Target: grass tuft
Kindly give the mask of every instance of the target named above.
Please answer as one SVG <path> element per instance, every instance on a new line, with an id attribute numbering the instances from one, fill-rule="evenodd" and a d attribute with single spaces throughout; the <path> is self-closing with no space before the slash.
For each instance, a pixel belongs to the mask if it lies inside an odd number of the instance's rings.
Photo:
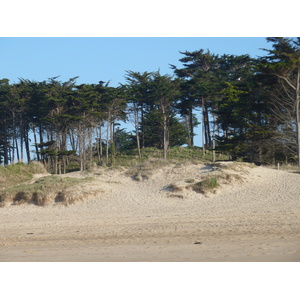
<path id="1" fill-rule="evenodd" d="M 193 191 L 204 194 L 208 192 L 213 192 L 219 185 L 217 177 L 209 177 L 201 181 L 196 183 L 189 186 L 190 189 L 191 187 Z"/>
<path id="2" fill-rule="evenodd" d="M 155 171 L 173 163 L 172 162 L 171 160 L 167 160 L 155 158 L 151 158 L 153 159 L 146 160 L 144 161 L 140 164 L 132 167 L 127 170 L 125 174 L 133 179 L 137 181 L 147 180 L 150 179 Z"/>

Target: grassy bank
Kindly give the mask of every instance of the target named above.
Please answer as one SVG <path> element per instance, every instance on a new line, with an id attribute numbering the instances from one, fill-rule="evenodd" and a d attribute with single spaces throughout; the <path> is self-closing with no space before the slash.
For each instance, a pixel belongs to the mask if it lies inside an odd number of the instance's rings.
<path id="1" fill-rule="evenodd" d="M 0 196 L 0 206 L 4 206 L 7 204 L 12 204 L 14 205 L 27 203 L 42 206 L 49 204 L 61 203 L 67 205 L 87 198 L 91 195 L 97 195 L 96 190 L 87 188 L 86 184 L 92 181 L 94 178 L 76 178 L 53 176 L 47 176 L 37 180 L 33 183 L 29 184 L 22 184 L 9 187 L 1 191 Z M 97 192 L 100 192 L 99 188 Z"/>
<path id="2" fill-rule="evenodd" d="M 101 190 L 91 188 L 86 185 L 94 179 L 88 177 L 80 178 L 76 178 L 56 176 L 50 176 L 46 171 L 42 164 L 36 162 L 31 164 L 19 163 L 13 164 L 6 166 L 0 166 L 0 207 L 10 204 L 16 205 L 19 204 L 28 203 L 38 205 L 46 205 L 52 203 L 62 203 L 66 205 L 88 198 L 91 195 L 95 195 Z M 44 174 L 45 176 L 31 183 L 33 180 L 35 174 Z"/>
<path id="3" fill-rule="evenodd" d="M 25 163 L 20 162 L 15 164 L 11 164 L 5 167 L 0 165 L 0 190 L 3 189 L 19 184 L 25 183 L 33 178 L 34 174 L 46 174 L 47 172 L 43 165 L 41 163 L 35 162 L 29 164 L 25 164 Z"/>
<path id="4" fill-rule="evenodd" d="M 203 157 L 202 147 L 192 147 L 194 148 L 188 147 L 173 147 L 168 150 L 167 160 L 175 161 L 200 161 L 203 163 L 208 163 L 212 162 L 212 151 L 208 149 Z M 139 160 L 137 155 L 136 150 L 129 151 L 125 154 L 117 154 L 115 158 L 115 164 L 117 165 L 129 167 L 141 164 L 150 159 L 163 159 L 163 150 L 161 149 L 148 147 L 141 149 L 142 158 L 143 159 Z M 217 153 L 216 156 L 216 160 L 228 160 L 228 155 Z"/>
<path id="5" fill-rule="evenodd" d="M 249 169 L 255 167 L 255 164 L 246 163 L 235 162 L 227 164 L 221 163 L 223 164 L 218 163 L 206 164 L 208 168 L 209 172 L 202 174 L 201 180 L 194 178 L 182 178 L 180 181 L 171 183 L 167 187 L 168 190 L 175 193 L 182 192 L 186 190 L 191 190 L 197 193 L 200 193 L 205 195 L 211 193 L 216 193 L 219 188 L 225 185 L 230 184 L 235 182 L 242 183 L 244 180 L 244 175 L 249 174 Z"/>

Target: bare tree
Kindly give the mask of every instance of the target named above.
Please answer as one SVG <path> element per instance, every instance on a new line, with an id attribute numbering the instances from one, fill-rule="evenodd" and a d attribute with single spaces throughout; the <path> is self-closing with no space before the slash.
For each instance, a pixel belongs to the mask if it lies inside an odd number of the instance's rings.
<path id="1" fill-rule="evenodd" d="M 300 37 L 296 40 L 288 38 L 268 38 L 267 40 L 273 43 L 273 50 L 265 50 L 269 52 L 269 56 L 263 57 L 261 68 L 268 74 L 277 78 L 281 85 L 284 97 L 280 97 L 285 100 L 276 102 L 277 109 L 274 111 L 284 111 L 289 114 L 295 121 L 298 166 L 300 167 Z"/>

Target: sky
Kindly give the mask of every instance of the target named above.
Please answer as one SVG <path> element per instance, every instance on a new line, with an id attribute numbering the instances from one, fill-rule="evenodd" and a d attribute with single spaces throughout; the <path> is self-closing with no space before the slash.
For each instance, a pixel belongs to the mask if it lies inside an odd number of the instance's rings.
<path id="1" fill-rule="evenodd" d="M 209 50 L 216 54 L 233 54 L 237 55 L 248 54 L 252 57 L 262 56 L 266 52 L 259 49 L 271 47 L 264 37 L 223 37 L 219 38 L 215 37 L 4 37 L 0 38 L 0 78 L 8 78 L 11 83 L 16 83 L 21 78 L 39 81 L 46 80 L 51 77 L 60 76 L 58 80 L 65 81 L 78 75 L 77 83 L 97 83 L 101 81 L 110 81 L 110 86 L 116 86 L 120 83 L 125 83 L 126 70 L 139 72 L 160 70 L 161 74 L 173 74 L 169 64 L 180 66 L 179 59 L 184 56 L 179 51 L 195 51 L 201 49 Z"/>

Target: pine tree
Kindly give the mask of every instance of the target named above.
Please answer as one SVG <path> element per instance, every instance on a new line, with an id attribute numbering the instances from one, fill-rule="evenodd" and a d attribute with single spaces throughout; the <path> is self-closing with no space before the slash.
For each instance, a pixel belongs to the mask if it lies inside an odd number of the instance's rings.
<path id="1" fill-rule="evenodd" d="M 171 76 L 167 75 L 162 75 L 158 72 L 154 72 L 150 82 L 149 89 L 149 96 L 152 101 L 154 107 L 156 107 L 158 111 L 157 112 L 162 126 L 163 140 L 163 155 L 164 159 L 167 159 L 167 154 L 170 144 L 170 119 L 172 112 L 179 97 L 179 85 L 177 81 L 172 80 Z"/>
<path id="2" fill-rule="evenodd" d="M 133 116 L 131 119 L 134 126 L 135 131 L 138 154 L 139 159 L 143 158 L 142 157 L 141 152 L 141 138 L 142 136 L 143 146 L 145 145 L 144 138 L 144 133 L 139 131 L 144 128 L 143 124 L 144 120 L 145 108 L 147 104 L 149 95 L 148 89 L 149 83 L 152 73 L 146 72 L 141 73 L 139 72 L 127 71 L 125 78 L 127 83 L 123 86 L 126 96 L 128 103 L 128 108 L 129 114 Z"/>

